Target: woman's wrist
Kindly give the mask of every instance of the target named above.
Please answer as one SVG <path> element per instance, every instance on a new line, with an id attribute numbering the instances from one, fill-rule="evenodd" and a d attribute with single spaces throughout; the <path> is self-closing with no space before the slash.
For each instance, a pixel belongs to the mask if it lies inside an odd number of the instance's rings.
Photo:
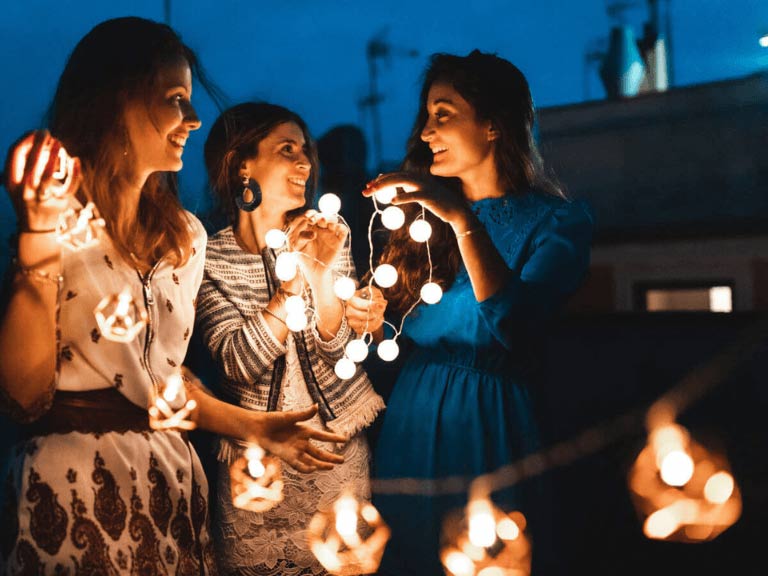
<path id="1" fill-rule="evenodd" d="M 468 235 L 481 226 L 481 223 L 473 213 L 468 210 L 463 212 L 457 217 L 450 221 L 450 225 L 457 237 L 457 238 L 463 235 Z"/>

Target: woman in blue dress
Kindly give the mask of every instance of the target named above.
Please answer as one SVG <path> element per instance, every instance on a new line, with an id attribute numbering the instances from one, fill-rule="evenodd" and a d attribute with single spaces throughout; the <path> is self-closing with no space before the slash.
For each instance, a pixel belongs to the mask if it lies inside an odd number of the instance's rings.
<path id="1" fill-rule="evenodd" d="M 365 196 L 387 188 L 400 188 L 392 203 L 402 205 L 413 215 L 423 207 L 434 231 L 430 240 L 433 281 L 441 285 L 443 297 L 436 305 L 419 304 L 405 319 L 402 335 L 412 348 L 394 384 L 376 447 L 375 474 L 387 486 L 374 501 L 393 531 L 380 572 L 388 574 L 443 574 L 438 557 L 440 532 L 445 513 L 466 503 L 466 493 L 407 494 L 390 489 L 398 479 L 418 479 L 422 486 L 439 486 L 431 481 L 457 476 L 472 478 L 514 462 L 538 448 L 528 389 L 535 383 L 536 354 L 547 324 L 567 295 L 578 287 L 588 267 L 592 223 L 589 213 L 579 202 L 569 202 L 557 185 L 545 176 L 532 134 L 534 111 L 527 80 L 513 64 L 494 55 L 474 51 L 466 57 L 442 54 L 433 56 L 423 84 L 418 115 L 408 145 L 404 172 L 382 175 L 367 186 Z M 400 276 L 396 285 L 385 291 L 389 311 L 404 314 L 416 300 L 429 275 L 425 245 L 412 241 L 405 226 L 393 233 L 380 261 L 394 265 Z M 518 490 L 492 494 L 494 500 L 504 508 L 523 508 L 535 523 L 536 510 L 527 510 Z"/>

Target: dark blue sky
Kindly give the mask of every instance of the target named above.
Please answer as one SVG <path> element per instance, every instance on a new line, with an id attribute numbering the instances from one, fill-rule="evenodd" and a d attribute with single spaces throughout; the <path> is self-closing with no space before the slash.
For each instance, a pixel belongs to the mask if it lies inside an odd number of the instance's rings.
<path id="1" fill-rule="evenodd" d="M 365 53 L 367 40 L 384 30 L 394 56 L 381 69 L 384 159 L 398 160 L 414 115 L 419 76 L 429 54 L 438 51 L 465 53 L 474 48 L 495 52 L 515 62 L 529 78 L 538 107 L 584 101 L 587 90 L 593 99 L 605 95 L 593 67 L 585 90 L 584 51 L 599 38 L 607 36 L 612 22 L 606 14 L 606 0 L 471 1 L 421 2 L 417 0 L 248 0 L 172 0 L 171 24 L 198 53 L 210 75 L 234 101 L 259 98 L 286 105 L 304 116 L 316 138 L 338 123 L 362 123 L 358 102 L 367 92 L 368 71 Z M 164 1 L 25 0 L 4 3 L 0 27 L 1 75 L 4 87 L 0 91 L 0 150 L 4 151 L 21 132 L 39 125 L 65 61 L 77 40 L 99 21 L 119 15 L 136 15 L 163 20 Z M 745 75 L 768 67 L 768 49 L 758 46 L 759 35 L 768 31 L 768 0 L 671 0 L 675 85 L 683 85 Z M 216 112 L 206 96 L 198 92 L 193 98 L 205 125 L 191 140 L 184 157 L 183 189 L 185 205 L 194 210 L 203 207 L 202 144 Z M 647 15 L 644 1 L 624 15 L 638 34 Z M 2 224 L 8 223 L 7 201 L 3 200 Z M 419 52 L 415 58 L 404 55 L 411 49 Z"/>

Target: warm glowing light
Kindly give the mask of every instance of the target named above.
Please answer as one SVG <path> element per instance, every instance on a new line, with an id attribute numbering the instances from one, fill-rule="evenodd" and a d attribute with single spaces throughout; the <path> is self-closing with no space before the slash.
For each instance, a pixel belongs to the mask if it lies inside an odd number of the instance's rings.
<path id="1" fill-rule="evenodd" d="M 283 500 L 283 482 L 281 478 L 281 466 L 279 461 L 275 456 L 269 455 L 258 444 L 251 444 L 245 451 L 244 455 L 237 459 L 230 467 L 230 480 L 232 501 L 235 507 L 254 512 L 265 512 Z"/>
<path id="2" fill-rule="evenodd" d="M 377 511 L 370 503 L 357 501 L 352 495 L 345 494 L 334 503 L 332 511 L 316 513 L 309 524 L 308 541 L 312 552 L 327 571 L 335 575 L 346 576 L 375 573 L 378 569 L 382 554 L 390 533 Z"/>
<path id="3" fill-rule="evenodd" d="M 306 307 L 304 300 L 301 296 L 297 295 L 293 295 L 286 298 L 284 305 L 287 314 L 293 314 L 297 315 L 304 314 Z"/>
<path id="4" fill-rule="evenodd" d="M 455 576 L 474 576 L 475 573 L 474 564 L 468 556 L 457 550 L 453 550 L 444 555 L 443 562 L 447 569 Z"/>
<path id="5" fill-rule="evenodd" d="M 491 547 L 496 540 L 496 524 L 490 502 L 483 500 L 476 500 L 469 503 L 468 507 L 469 519 L 469 528 L 468 532 L 470 542 L 475 546 L 482 548 Z"/>
<path id="6" fill-rule="evenodd" d="M 674 450 L 667 454 L 663 459 L 660 468 L 660 474 L 663 481 L 671 486 L 683 486 L 693 477 L 694 465 L 692 458 L 685 452 L 680 450 Z"/>
<path id="7" fill-rule="evenodd" d="M 399 352 L 399 347 L 394 339 L 386 339 L 379 343 L 377 349 L 377 353 L 380 358 L 385 361 L 392 361 L 398 356 Z"/>
<path id="8" fill-rule="evenodd" d="M 397 191 L 396 187 L 388 187 L 377 190 L 374 194 L 376 201 L 382 204 L 389 204 L 396 195 Z"/>
<path id="9" fill-rule="evenodd" d="M 80 209 L 70 207 L 59 215 L 56 229 L 58 242 L 72 251 L 78 251 L 97 244 L 99 240 L 99 234 L 106 224 L 99 216 L 94 203 L 90 202 Z"/>
<path id="10" fill-rule="evenodd" d="M 412 239 L 417 242 L 425 242 L 432 236 L 432 227 L 425 219 L 417 219 L 409 226 L 409 233 Z"/>
<path id="11" fill-rule="evenodd" d="M 709 295 L 710 311 L 715 312 L 722 312 L 727 313 L 732 312 L 732 289 L 728 286 L 716 286 L 709 289 Z"/>
<path id="12" fill-rule="evenodd" d="M 346 344 L 345 351 L 350 360 L 357 363 L 362 362 L 365 360 L 368 354 L 368 346 L 364 339 L 353 339 Z"/>
<path id="13" fill-rule="evenodd" d="M 121 293 L 107 296 L 103 298 L 94 310 L 94 315 L 100 332 L 106 339 L 116 342 L 126 343 L 132 341 L 147 323 L 147 313 L 145 309 L 137 306 L 130 293 L 130 289 L 126 287 Z"/>
<path id="14" fill-rule="evenodd" d="M 405 215 L 402 209 L 396 206 L 390 206 L 384 210 L 381 215 L 382 224 L 387 228 L 391 230 L 396 230 L 402 227 L 405 221 Z"/>
<path id="15" fill-rule="evenodd" d="M 276 229 L 271 229 L 266 232 L 265 239 L 266 245 L 270 248 L 274 249 L 278 249 L 285 245 L 287 241 L 287 236 L 282 230 Z"/>
<path id="16" fill-rule="evenodd" d="M 183 392 L 184 390 L 182 378 L 180 374 L 172 374 L 167 380 L 163 391 L 162 392 L 162 396 L 172 409 L 179 409 L 186 401 Z"/>
<path id="17" fill-rule="evenodd" d="M 283 252 L 277 256 L 275 264 L 275 273 L 280 280 L 286 282 L 292 280 L 296 275 L 298 262 L 296 253 L 292 252 Z"/>
<path id="18" fill-rule="evenodd" d="M 397 282 L 398 276 L 397 270 L 391 264 L 379 264 L 374 271 L 374 280 L 381 288 L 388 288 L 392 286 Z"/>
<path id="19" fill-rule="evenodd" d="M 490 566 L 483 569 L 479 572 L 477 576 L 512 576 L 514 573 L 508 571 L 500 567 L 494 566 Z"/>
<path id="20" fill-rule="evenodd" d="M 327 193 L 320 197 L 318 203 L 318 207 L 321 213 L 324 217 L 329 216 L 335 216 L 339 211 L 341 207 L 341 199 L 336 195 L 331 193 Z"/>
<path id="21" fill-rule="evenodd" d="M 356 288 L 355 282 L 351 277 L 341 276 L 334 281 L 334 291 L 337 297 L 345 301 L 350 299 L 354 295 Z"/>
<path id="22" fill-rule="evenodd" d="M 285 321 L 287 328 L 293 332 L 298 332 L 306 328 L 308 324 L 307 318 L 304 313 L 300 313 L 294 314 L 289 313 L 286 317 Z"/>
<path id="23" fill-rule="evenodd" d="M 710 502 L 717 504 L 721 504 L 726 502 L 730 498 L 734 491 L 735 483 L 732 475 L 726 472 L 722 471 L 714 474 L 707 480 L 704 489 L 704 497 Z"/>
<path id="24" fill-rule="evenodd" d="M 334 369 L 335 374 L 342 380 L 347 380 L 353 377 L 356 371 L 356 366 L 354 361 L 347 357 L 343 357 L 336 362 Z"/>
<path id="25" fill-rule="evenodd" d="M 759 38 L 759 43 L 761 47 L 768 48 L 768 34 L 765 34 Z"/>
<path id="26" fill-rule="evenodd" d="M 502 540 L 509 541 L 517 539 L 520 534 L 520 529 L 516 523 L 510 518 L 502 518 L 496 526 L 496 531 L 498 535 Z"/>
<path id="27" fill-rule="evenodd" d="M 152 429 L 161 430 L 177 429 L 182 430 L 193 430 L 196 426 L 195 422 L 191 420 L 192 413 L 197 407 L 196 401 L 192 399 L 187 400 L 182 376 L 178 373 L 170 376 L 164 383 L 159 386 L 156 394 L 154 394 L 148 411 L 149 415 L 149 424 Z"/>
<path id="28" fill-rule="evenodd" d="M 422 300 L 428 304 L 435 304 L 441 300 L 443 293 L 442 289 L 438 284 L 433 282 L 429 282 L 422 286 L 420 293 Z"/>

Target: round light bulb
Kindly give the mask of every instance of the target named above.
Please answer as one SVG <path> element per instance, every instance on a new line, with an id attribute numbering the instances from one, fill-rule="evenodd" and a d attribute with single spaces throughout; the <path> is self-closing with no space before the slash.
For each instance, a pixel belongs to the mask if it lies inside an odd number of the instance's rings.
<path id="1" fill-rule="evenodd" d="M 433 282 L 430 282 L 423 285 L 420 291 L 421 299 L 428 304 L 435 304 L 441 300 L 443 293 L 442 289 L 438 284 Z"/>
<path id="2" fill-rule="evenodd" d="M 364 361 L 368 354 L 368 346 L 363 339 L 353 339 L 348 342 L 345 348 L 345 351 L 350 360 L 358 363 Z"/>
<path id="3" fill-rule="evenodd" d="M 388 188 L 383 188 L 375 192 L 374 194 L 376 201 L 382 204 L 390 204 L 392 200 L 396 195 L 397 191 L 395 187 L 386 187 Z"/>
<path id="4" fill-rule="evenodd" d="M 306 308 L 306 305 L 302 297 L 298 295 L 292 295 L 285 300 L 284 307 L 288 315 L 294 314 L 295 315 L 303 315 Z"/>
<path id="5" fill-rule="evenodd" d="M 394 285 L 397 281 L 398 276 L 397 271 L 391 264 L 380 264 L 374 271 L 374 280 L 381 288 L 388 288 Z"/>
<path id="6" fill-rule="evenodd" d="M 356 365 L 351 359 L 346 357 L 343 357 L 336 362 L 334 369 L 336 376 L 342 380 L 347 380 L 353 377 L 356 371 Z"/>
<path id="7" fill-rule="evenodd" d="M 354 294 L 356 287 L 354 280 L 349 277 L 343 276 L 336 279 L 334 283 L 334 291 L 337 297 L 345 301 L 350 299 Z"/>
<path id="8" fill-rule="evenodd" d="M 405 215 L 402 209 L 396 206 L 390 206 L 382 212 L 381 217 L 382 222 L 385 227 L 391 230 L 396 230 L 403 226 L 405 219 Z"/>
<path id="9" fill-rule="evenodd" d="M 341 200 L 336 194 L 328 193 L 320 197 L 318 204 L 319 209 L 322 214 L 332 216 L 337 214 L 341 207 Z"/>
<path id="10" fill-rule="evenodd" d="M 432 231 L 431 225 L 425 219 L 416 219 L 409 227 L 409 233 L 412 239 L 417 242 L 426 242 L 431 237 Z"/>
<path id="11" fill-rule="evenodd" d="M 496 524 L 490 504 L 482 501 L 470 502 L 469 509 L 468 534 L 470 542 L 475 546 L 482 548 L 486 548 L 492 546 L 496 540 Z"/>
<path id="12" fill-rule="evenodd" d="M 666 455 L 663 460 L 660 467 L 660 474 L 663 481 L 669 485 L 678 487 L 683 486 L 691 479 L 694 469 L 694 464 L 692 459 L 687 453 L 680 450 L 673 450 Z"/>
<path id="13" fill-rule="evenodd" d="M 498 535 L 502 540 L 511 541 L 517 539 L 520 534 L 520 529 L 516 523 L 510 518 L 504 518 L 496 525 L 496 531 Z"/>
<path id="14" fill-rule="evenodd" d="M 377 353 L 382 360 L 387 361 L 392 361 L 398 356 L 399 352 L 399 347 L 394 339 L 386 339 L 379 343 L 377 349 Z"/>
<path id="15" fill-rule="evenodd" d="M 281 230 L 277 229 L 271 229 L 267 231 L 265 237 L 265 241 L 268 247 L 274 249 L 278 249 L 282 247 L 287 241 L 287 237 L 285 233 Z"/>
<path id="16" fill-rule="evenodd" d="M 277 256 L 275 264 L 275 272 L 278 278 L 282 281 L 290 281 L 296 276 L 297 270 L 297 257 L 295 253 L 291 252 L 283 252 Z"/>
<path id="17" fill-rule="evenodd" d="M 707 500 L 716 504 L 723 504 L 730 498 L 733 493 L 735 485 L 733 477 L 727 472 L 721 471 L 712 475 L 707 481 L 704 488 L 704 495 Z"/>
<path id="18" fill-rule="evenodd" d="M 288 314 L 286 317 L 285 322 L 288 329 L 294 332 L 298 332 L 306 328 L 308 323 L 306 316 L 302 313 L 297 314 Z"/>
<path id="19" fill-rule="evenodd" d="M 455 576 L 474 576 L 475 572 L 474 564 L 470 558 L 465 554 L 457 550 L 453 550 L 444 556 L 444 566 Z"/>

